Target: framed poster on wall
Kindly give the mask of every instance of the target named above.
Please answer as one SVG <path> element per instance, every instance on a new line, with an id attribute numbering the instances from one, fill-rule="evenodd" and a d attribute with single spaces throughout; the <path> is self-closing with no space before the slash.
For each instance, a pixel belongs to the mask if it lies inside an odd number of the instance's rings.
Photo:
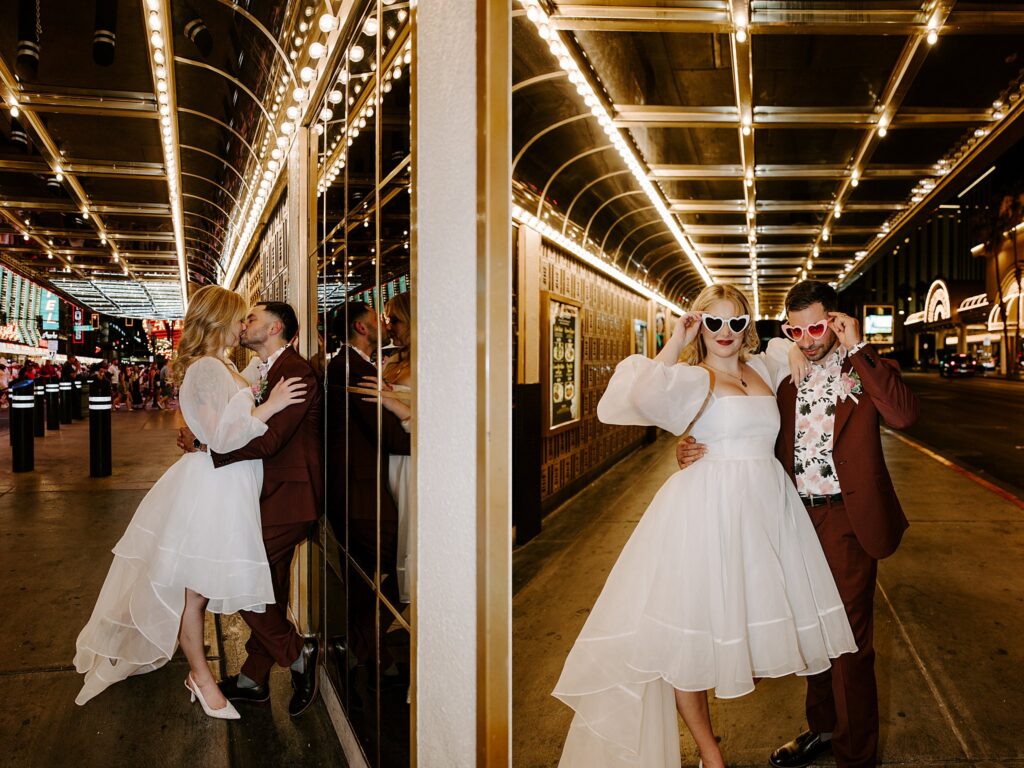
<path id="1" fill-rule="evenodd" d="M 551 432 L 560 431 L 580 421 L 582 393 L 580 383 L 581 337 L 581 303 L 553 293 L 542 292 L 542 310 L 544 317 L 543 359 L 544 385 L 543 397 L 546 431 Z"/>
<path id="2" fill-rule="evenodd" d="M 631 354 L 636 354 L 648 356 L 648 324 L 645 320 L 633 319 L 633 332 L 631 338 Z"/>

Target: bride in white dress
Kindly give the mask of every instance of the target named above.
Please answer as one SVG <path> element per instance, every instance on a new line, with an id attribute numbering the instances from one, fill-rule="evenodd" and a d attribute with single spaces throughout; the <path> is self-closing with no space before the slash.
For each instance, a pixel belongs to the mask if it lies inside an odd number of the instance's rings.
<path id="1" fill-rule="evenodd" d="M 655 425 L 680 436 L 692 423 L 692 434 L 708 447 L 706 456 L 685 470 L 674 473 L 657 493 L 621 553 L 568 658 L 553 694 L 575 710 L 559 768 L 679 768 L 680 750 L 676 711 L 683 717 L 707 768 L 722 768 L 724 762 L 712 729 L 706 691 L 714 689 L 719 698 L 739 697 L 752 691 L 758 678 L 816 674 L 830 667 L 830 659 L 857 649 L 840 596 L 805 508 L 774 452 L 780 419 L 773 390 L 788 371 L 787 363 L 753 355 L 759 345 L 746 297 L 730 285 L 707 287 L 676 325 L 672 338 L 654 360 L 636 354 L 619 363 L 598 406 L 598 416 L 604 423 Z M 682 353 L 691 364 L 677 363 Z"/>
<path id="2" fill-rule="evenodd" d="M 400 600 L 404 603 L 411 603 L 411 584 L 414 565 L 414 552 L 410 544 L 410 456 L 391 454 L 388 459 L 388 485 L 398 511 L 396 570 Z M 402 293 L 390 299 L 384 309 L 388 319 L 387 330 L 393 344 L 398 347 L 398 352 L 384 367 L 383 378 L 391 387 L 391 391 L 410 393 L 411 389 L 411 318 L 410 293 Z M 406 432 L 410 432 L 411 410 L 405 404 L 392 398 L 384 398 L 384 406 L 396 414 Z"/>
<path id="3" fill-rule="evenodd" d="M 237 719 L 239 714 L 218 689 L 206 660 L 203 637 L 204 612 L 263 611 L 266 604 L 275 602 L 260 520 L 261 460 L 240 461 L 215 470 L 209 451 L 187 453 L 171 466 L 146 495 L 114 550 L 114 558 L 91 617 L 76 641 L 75 668 L 86 677 L 75 703 L 84 704 L 113 683 L 157 669 L 171 658 L 179 641 L 191 668 L 185 685 L 210 717 Z M 261 405 L 255 407 L 253 391 L 227 360 L 225 352 L 237 343 L 247 308 L 240 295 L 216 286 L 205 286 L 192 295 L 173 371 L 180 384 L 180 408 L 188 428 L 212 451 L 227 454 L 266 432 L 269 417 L 304 399 L 304 386 L 297 377 L 280 382 Z"/>

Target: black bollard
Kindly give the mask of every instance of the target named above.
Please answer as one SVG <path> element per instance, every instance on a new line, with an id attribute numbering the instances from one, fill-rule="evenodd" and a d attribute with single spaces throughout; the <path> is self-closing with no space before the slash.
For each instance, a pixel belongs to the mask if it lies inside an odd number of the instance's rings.
<path id="1" fill-rule="evenodd" d="M 81 380 L 76 378 L 73 382 L 72 399 L 72 415 L 75 420 L 81 420 L 84 418 L 82 405 L 83 389 Z"/>
<path id="2" fill-rule="evenodd" d="M 34 396 L 32 382 L 26 382 L 11 388 L 10 393 L 10 428 L 12 444 L 13 472 L 25 472 L 34 470 Z"/>
<path id="3" fill-rule="evenodd" d="M 46 409 L 47 423 L 46 421 L 47 430 L 59 430 L 61 421 L 60 391 L 58 379 L 52 378 L 48 378 L 45 383 L 47 404 Z"/>
<path id="4" fill-rule="evenodd" d="M 90 385 L 89 406 L 90 462 L 90 474 L 93 478 L 110 476 L 112 471 L 111 442 L 111 410 L 112 404 L 110 383 L 102 380 L 93 380 Z"/>
<path id="5" fill-rule="evenodd" d="M 45 388 L 43 380 L 39 379 L 34 382 L 34 395 L 35 399 L 34 416 L 34 437 L 45 437 L 45 418 L 46 420 L 45 407 L 46 402 L 45 395 Z"/>
<path id="6" fill-rule="evenodd" d="M 59 384 L 61 411 L 61 421 L 64 425 L 73 423 L 73 407 L 72 403 L 73 389 L 73 383 L 69 380 L 61 380 Z"/>

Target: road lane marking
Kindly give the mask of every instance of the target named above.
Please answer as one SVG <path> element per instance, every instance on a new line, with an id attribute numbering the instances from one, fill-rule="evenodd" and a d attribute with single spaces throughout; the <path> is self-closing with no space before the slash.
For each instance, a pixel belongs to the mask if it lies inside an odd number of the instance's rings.
<path id="1" fill-rule="evenodd" d="M 935 682 L 913 643 L 903 623 L 897 614 L 895 608 L 880 581 L 876 581 L 878 588 L 886 603 L 904 641 L 915 663 L 936 701 L 937 706 L 960 745 L 967 759 L 974 759 L 974 755 L 968 746 L 965 739 L 953 717 L 949 707 L 943 698 Z"/>
<path id="2" fill-rule="evenodd" d="M 1024 501 L 1007 491 L 970 471 L 965 469 L 912 439 L 889 428 L 883 427 L 885 433 L 926 455 L 943 465 L 999 496 L 1005 500 L 1021 509 L 1024 509 Z"/>

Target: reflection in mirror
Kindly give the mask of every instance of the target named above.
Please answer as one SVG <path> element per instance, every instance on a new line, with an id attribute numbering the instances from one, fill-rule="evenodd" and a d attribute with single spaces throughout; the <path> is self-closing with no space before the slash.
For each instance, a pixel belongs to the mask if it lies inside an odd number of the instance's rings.
<path id="1" fill-rule="evenodd" d="M 328 361 L 326 366 L 325 437 L 327 485 L 322 614 L 330 651 L 326 666 L 329 680 L 370 766 L 407 766 L 410 759 L 411 602 L 414 596 L 414 548 L 411 539 L 409 485 L 412 415 L 410 236 L 411 151 L 409 70 L 412 60 L 409 3 L 357 2 L 339 60 L 320 111 L 317 184 L 320 321 Z"/>

